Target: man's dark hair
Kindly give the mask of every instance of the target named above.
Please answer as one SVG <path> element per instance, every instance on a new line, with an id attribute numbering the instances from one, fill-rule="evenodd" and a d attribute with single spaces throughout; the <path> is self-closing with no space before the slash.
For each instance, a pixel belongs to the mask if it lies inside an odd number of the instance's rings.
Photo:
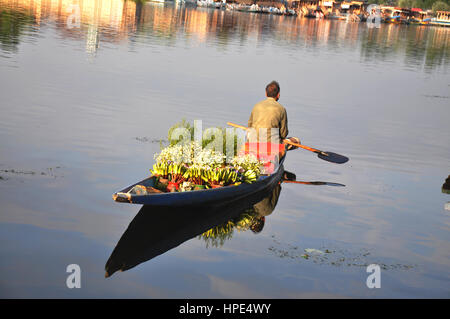
<path id="1" fill-rule="evenodd" d="M 273 81 L 266 86 L 266 95 L 269 97 L 276 98 L 278 94 L 280 91 L 280 87 L 278 83 L 279 82 Z"/>

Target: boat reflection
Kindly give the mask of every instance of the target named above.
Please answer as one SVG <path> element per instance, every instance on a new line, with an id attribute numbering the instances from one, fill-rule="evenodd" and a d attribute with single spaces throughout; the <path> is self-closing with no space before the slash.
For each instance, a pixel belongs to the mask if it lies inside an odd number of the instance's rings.
<path id="1" fill-rule="evenodd" d="M 263 230 L 265 223 L 265 218 L 272 213 L 276 206 L 281 190 L 281 186 L 278 184 L 265 198 L 248 209 L 241 212 L 240 214 L 224 223 L 216 226 L 201 234 L 199 238 L 204 240 L 207 248 L 211 246 L 216 247 L 222 246 L 226 240 L 231 239 L 236 229 L 238 232 L 249 230 L 256 234 L 261 232 Z"/>
<path id="2" fill-rule="evenodd" d="M 278 183 L 274 188 L 263 193 L 257 193 L 246 199 L 207 206 L 187 206 L 178 208 L 168 207 L 143 206 L 129 225 L 117 244 L 105 266 L 105 277 L 109 277 L 117 271 L 125 271 L 166 252 L 188 240 L 197 236 L 204 239 L 208 245 L 220 246 L 227 238 L 231 238 L 233 229 L 250 229 L 255 233 L 261 232 L 264 226 L 265 217 L 273 212 L 282 188 Z M 226 232 L 227 226 L 232 226 Z"/>

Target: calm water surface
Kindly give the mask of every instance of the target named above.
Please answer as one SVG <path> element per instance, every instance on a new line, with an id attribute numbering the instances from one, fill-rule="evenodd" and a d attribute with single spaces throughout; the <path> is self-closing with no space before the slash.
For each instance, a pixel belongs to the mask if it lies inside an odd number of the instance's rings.
<path id="1" fill-rule="evenodd" d="M 154 3 L 141 4 L 118 0 L 42 1 L 0 0 L 0 257 L 0 297 L 192 297 L 247 298 L 356 297 L 450 297 L 450 211 L 445 209 L 450 197 L 440 189 L 450 172 L 450 50 L 450 28 L 384 25 L 379 29 L 369 29 L 365 24 L 242 13 Z M 290 134 L 299 137 L 304 144 L 347 155 L 351 161 L 342 165 L 327 163 L 304 149 L 290 152 L 284 167 L 297 175 L 297 180 L 342 183 L 345 187 L 282 184 L 278 201 L 260 233 L 236 228 L 221 240 L 210 243 L 196 235 L 205 229 L 185 230 L 181 225 L 213 227 L 216 208 L 194 214 L 190 211 L 153 211 L 134 205 L 114 203 L 110 194 L 146 177 L 169 127 L 183 118 L 203 120 L 203 127 L 224 126 L 227 121 L 245 124 L 253 105 L 264 97 L 264 86 L 274 78 L 281 83 L 281 103 L 287 108 Z M 141 259 L 137 266 L 104 279 L 105 264 L 131 221 L 145 235 L 145 224 L 150 231 L 139 241 L 126 244 L 124 252 Z M 77 263 L 82 269 L 82 289 L 66 288 L 66 266 Z M 165 239 L 182 238 L 181 242 L 174 241 L 152 258 L 148 251 L 156 245 L 155 225 L 163 225 Z M 381 289 L 366 288 L 366 266 L 373 263 L 381 266 Z M 80 7 L 80 25 L 69 15 Z"/>

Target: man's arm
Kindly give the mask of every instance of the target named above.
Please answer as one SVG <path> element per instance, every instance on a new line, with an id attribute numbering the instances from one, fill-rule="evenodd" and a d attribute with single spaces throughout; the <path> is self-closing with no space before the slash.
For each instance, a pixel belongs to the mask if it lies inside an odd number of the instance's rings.
<path id="1" fill-rule="evenodd" d="M 250 127 L 248 128 L 252 127 L 253 123 L 253 109 L 250 115 L 250 118 L 249 118 L 247 127 Z"/>
<path id="2" fill-rule="evenodd" d="M 280 126 L 280 136 L 281 142 L 287 137 L 289 130 L 288 132 L 288 128 L 287 113 L 285 109 L 284 109 L 281 115 Z"/>

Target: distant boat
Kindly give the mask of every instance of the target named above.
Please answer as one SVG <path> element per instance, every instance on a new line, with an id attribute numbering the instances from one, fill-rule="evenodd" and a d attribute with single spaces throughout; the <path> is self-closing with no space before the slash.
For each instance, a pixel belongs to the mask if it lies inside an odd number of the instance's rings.
<path id="1" fill-rule="evenodd" d="M 415 24 L 426 25 L 430 24 L 431 21 L 431 17 L 428 12 L 423 10 L 419 8 L 412 8 L 411 11 L 410 23 Z"/>
<path id="2" fill-rule="evenodd" d="M 197 0 L 197 6 L 202 7 L 217 8 L 217 9 L 221 8 L 225 6 L 225 3 L 223 2 L 218 2 L 211 0 Z"/>
<path id="3" fill-rule="evenodd" d="M 437 11 L 437 15 L 436 18 L 431 19 L 430 23 L 434 25 L 443 26 L 450 26 L 450 12 L 448 11 Z"/>
<path id="4" fill-rule="evenodd" d="M 401 22 L 400 17 L 401 19 L 401 12 L 402 12 L 401 8 L 394 7 L 390 6 L 382 6 L 381 9 L 383 17 L 383 21 L 387 23 L 391 23 L 400 24 Z"/>

